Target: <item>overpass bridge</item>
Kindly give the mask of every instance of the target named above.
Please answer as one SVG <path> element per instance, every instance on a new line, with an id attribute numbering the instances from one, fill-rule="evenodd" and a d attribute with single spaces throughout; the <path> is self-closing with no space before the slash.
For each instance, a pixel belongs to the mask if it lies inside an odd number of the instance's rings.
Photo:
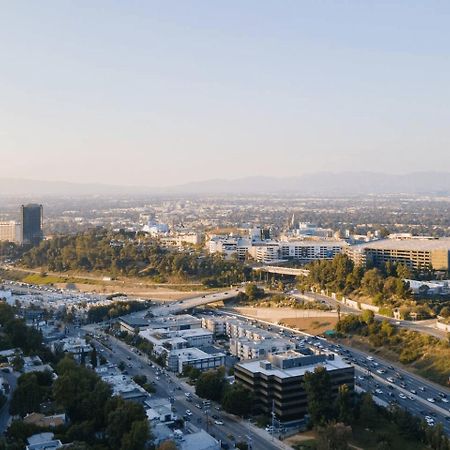
<path id="1" fill-rule="evenodd" d="M 220 292 L 211 293 L 203 295 L 168 303 L 155 307 L 153 307 L 149 310 L 156 316 L 162 316 L 170 314 L 177 314 L 185 311 L 189 309 L 233 298 L 237 296 L 240 292 L 244 292 L 244 289 L 240 288 L 230 288 L 229 290 Z"/>
<path id="2" fill-rule="evenodd" d="M 278 266 L 265 265 L 267 266 L 253 267 L 253 271 L 270 273 L 275 274 L 283 275 L 298 276 L 309 276 L 309 270 L 305 269 L 293 268 Z"/>

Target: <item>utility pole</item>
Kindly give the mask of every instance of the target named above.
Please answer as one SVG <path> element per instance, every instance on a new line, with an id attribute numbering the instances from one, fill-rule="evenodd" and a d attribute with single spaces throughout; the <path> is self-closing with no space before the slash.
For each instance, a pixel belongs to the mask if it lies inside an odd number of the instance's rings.
<path id="1" fill-rule="evenodd" d="M 247 436 L 246 434 L 247 442 L 247 448 L 248 450 L 252 450 L 252 438 L 249 433 Z"/>
<path id="2" fill-rule="evenodd" d="M 209 410 L 208 407 L 205 411 L 206 417 L 206 430 L 208 434 L 209 432 Z"/>
<path id="3" fill-rule="evenodd" d="M 272 418 L 272 424 L 271 422 L 272 427 L 271 431 L 272 441 L 274 440 L 275 422 L 275 408 L 274 399 L 272 399 L 272 410 L 271 414 Z"/>

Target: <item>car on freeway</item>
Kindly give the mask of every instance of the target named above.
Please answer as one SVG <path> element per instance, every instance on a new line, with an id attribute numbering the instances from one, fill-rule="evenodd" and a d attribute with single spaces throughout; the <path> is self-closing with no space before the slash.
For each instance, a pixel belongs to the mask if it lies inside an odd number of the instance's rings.
<path id="1" fill-rule="evenodd" d="M 435 403 L 435 399 L 433 397 L 429 397 L 428 399 L 427 397 L 427 401 L 431 403 Z"/>
<path id="2" fill-rule="evenodd" d="M 407 399 L 406 395 L 402 393 L 400 393 L 399 396 L 399 398 L 403 399 Z"/>
<path id="3" fill-rule="evenodd" d="M 215 424 L 220 426 L 225 424 L 224 423 L 224 422 L 220 420 L 215 420 L 214 422 Z"/>

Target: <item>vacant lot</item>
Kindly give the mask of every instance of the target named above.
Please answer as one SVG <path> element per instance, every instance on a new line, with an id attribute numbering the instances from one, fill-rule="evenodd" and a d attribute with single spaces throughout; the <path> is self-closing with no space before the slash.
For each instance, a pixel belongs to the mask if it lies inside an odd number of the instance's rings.
<path id="1" fill-rule="evenodd" d="M 306 333 L 314 335 L 319 335 L 324 333 L 325 331 L 334 329 L 337 322 L 337 317 L 322 317 L 314 318 L 310 317 L 308 318 L 285 318 L 280 320 L 279 323 L 289 327 L 294 328 Z"/>

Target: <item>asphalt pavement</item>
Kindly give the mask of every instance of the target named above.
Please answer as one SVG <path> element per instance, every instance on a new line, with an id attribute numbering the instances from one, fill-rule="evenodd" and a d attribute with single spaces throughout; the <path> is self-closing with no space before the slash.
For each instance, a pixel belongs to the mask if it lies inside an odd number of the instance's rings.
<path id="1" fill-rule="evenodd" d="M 202 405 L 202 400 L 195 395 L 194 388 L 183 382 L 173 374 L 159 367 L 145 356 L 136 354 L 131 348 L 121 341 L 109 335 L 103 335 L 107 337 L 107 347 L 99 339 L 94 339 L 99 353 L 113 363 L 117 364 L 121 361 L 125 362 L 127 366 L 126 370 L 131 377 L 138 374 L 147 376 L 148 380 L 154 382 L 155 392 L 155 397 L 173 397 L 176 414 L 180 417 L 186 415 L 186 411 L 190 410 L 192 414 L 189 418 L 194 425 L 204 429 L 217 439 L 233 448 L 235 443 L 243 441 L 251 443 L 253 450 L 277 450 L 289 447 L 278 440 L 273 438 L 270 434 L 239 418 L 217 409 L 220 405 L 212 401 L 209 413 L 205 415 L 205 408 L 201 409 L 194 405 Z M 192 402 L 187 400 L 184 392 L 191 392 Z M 215 420 L 221 421 L 224 425 L 216 425 Z M 217 419 L 213 418 L 213 414 Z"/>

